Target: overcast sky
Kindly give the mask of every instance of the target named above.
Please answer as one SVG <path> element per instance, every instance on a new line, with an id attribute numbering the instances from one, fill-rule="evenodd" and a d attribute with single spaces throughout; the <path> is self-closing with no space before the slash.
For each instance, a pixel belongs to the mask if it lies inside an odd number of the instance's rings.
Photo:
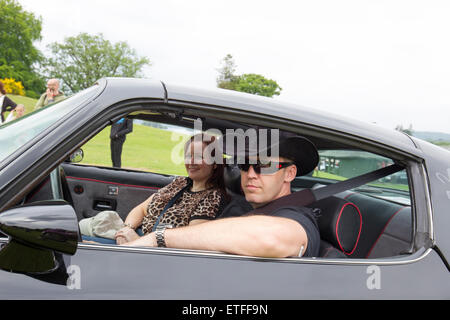
<path id="1" fill-rule="evenodd" d="M 65 0 L 61 2 L 45 0 L 17 0 L 27 10 L 43 18 L 42 42 L 36 44 L 43 52 L 50 42 L 62 42 L 64 38 L 86 32 L 92 34 L 103 33 L 104 37 L 112 42 L 125 41 L 141 56 L 147 56 L 153 65 L 145 70 L 145 77 L 173 83 L 209 88 L 216 87 L 217 70 L 226 54 L 232 54 L 237 65 L 236 74 L 256 73 L 275 80 L 283 89 L 281 95 L 274 99 L 329 111 L 392 128 L 399 124 L 408 127 L 411 123 L 414 130 L 450 132 L 450 1 L 416 0 L 294 0 L 290 1 L 240 0 L 217 1 L 213 0 Z"/>

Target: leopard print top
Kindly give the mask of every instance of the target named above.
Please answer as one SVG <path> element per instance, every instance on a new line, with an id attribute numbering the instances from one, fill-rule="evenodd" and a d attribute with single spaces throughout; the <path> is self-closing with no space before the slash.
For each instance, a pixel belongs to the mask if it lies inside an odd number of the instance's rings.
<path id="1" fill-rule="evenodd" d="M 207 219 L 212 220 L 220 213 L 225 203 L 225 197 L 219 189 L 213 188 L 197 192 L 193 192 L 188 189 L 181 196 L 164 214 L 159 223 L 167 223 L 173 225 L 173 227 L 179 227 L 188 225 L 191 220 L 198 219 Z M 142 231 L 146 234 L 150 233 L 160 214 L 167 204 L 180 190 L 186 186 L 188 182 L 188 178 L 184 177 L 177 177 L 173 182 L 158 191 L 154 196 L 147 208 L 147 213 L 143 220 L 142 227 Z"/>

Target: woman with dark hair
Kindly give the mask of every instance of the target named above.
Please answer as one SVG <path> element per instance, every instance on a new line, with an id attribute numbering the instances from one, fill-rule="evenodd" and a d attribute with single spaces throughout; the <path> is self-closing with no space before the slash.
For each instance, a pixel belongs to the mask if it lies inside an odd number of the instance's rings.
<path id="1" fill-rule="evenodd" d="M 204 134 L 200 134 L 191 137 L 186 143 L 184 148 L 185 162 L 188 177 L 179 177 L 130 211 L 122 228 L 115 234 L 116 244 L 125 244 L 162 227 L 171 228 L 197 224 L 211 220 L 220 214 L 226 204 L 228 197 L 226 193 L 223 178 L 224 165 L 213 160 L 216 156 L 213 147 L 210 154 L 204 150 L 215 141 L 215 137 Z M 136 231 L 139 226 L 141 230 Z"/>
<path id="2" fill-rule="evenodd" d="M 1 119 L 0 123 L 1 125 L 4 121 L 5 123 L 4 113 L 8 111 L 13 111 L 16 107 L 17 106 L 15 102 L 13 102 L 10 98 L 6 96 L 6 90 L 5 90 L 3 82 L 0 81 L 0 99 L 1 115 L 0 113 Z"/>

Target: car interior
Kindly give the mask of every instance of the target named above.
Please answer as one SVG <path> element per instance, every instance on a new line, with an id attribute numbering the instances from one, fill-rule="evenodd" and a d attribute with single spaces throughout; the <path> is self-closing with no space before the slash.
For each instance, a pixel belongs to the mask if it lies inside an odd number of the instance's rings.
<path id="1" fill-rule="evenodd" d="M 201 119 L 204 132 L 213 129 L 224 133 L 229 130 L 256 128 L 261 129 L 266 127 L 209 117 L 177 116 L 168 112 L 134 112 L 125 116 L 133 120 L 135 130 L 127 136 L 124 146 L 122 168 L 112 168 L 109 152 L 109 125 L 80 148 L 84 153 L 82 162 L 75 163 L 68 159 L 58 166 L 58 172 L 62 197 L 74 207 L 78 220 L 91 217 L 104 210 L 116 210 L 124 221 L 130 210 L 169 183 L 178 175 L 182 175 L 183 164 L 177 170 L 154 169 L 158 160 L 156 156 L 145 160 L 148 164 L 132 164 L 139 156 L 139 149 L 133 149 L 135 142 L 144 137 L 146 141 L 140 148 L 156 149 L 156 141 L 151 134 L 156 133 L 167 139 L 177 134 L 187 137 L 191 134 L 196 120 Z M 412 253 L 413 223 L 407 168 L 404 170 L 357 188 L 343 191 L 309 205 L 317 214 L 321 238 L 320 258 L 329 259 L 364 259 L 393 257 Z M 313 172 L 296 178 L 292 184 L 292 192 L 308 189 L 313 190 L 372 171 L 397 161 L 385 156 L 367 152 L 362 142 L 359 148 L 353 143 L 346 144 L 341 141 L 334 140 L 332 136 L 308 135 L 300 134 L 313 142 L 319 151 L 320 159 L 319 164 Z M 240 171 L 235 165 L 226 166 L 224 179 L 231 198 L 245 201 L 240 185 Z M 38 184 L 24 199 L 24 204 L 53 198 L 52 182 L 50 176 Z M 109 162 L 94 159 L 93 153 L 102 153 Z M 166 152 L 171 152 L 174 142 L 167 141 Z M 102 139 L 104 149 L 94 144 L 95 139 Z M 163 152 L 155 151 L 155 155 Z M 158 147 L 165 143 L 158 143 Z"/>

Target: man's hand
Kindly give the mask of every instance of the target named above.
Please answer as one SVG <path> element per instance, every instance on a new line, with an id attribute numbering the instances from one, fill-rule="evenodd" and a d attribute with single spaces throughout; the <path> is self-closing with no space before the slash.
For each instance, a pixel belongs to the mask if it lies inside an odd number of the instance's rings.
<path id="1" fill-rule="evenodd" d="M 46 93 L 48 101 L 49 100 L 53 100 L 54 98 L 57 94 L 55 90 L 51 88 L 47 88 Z"/>

